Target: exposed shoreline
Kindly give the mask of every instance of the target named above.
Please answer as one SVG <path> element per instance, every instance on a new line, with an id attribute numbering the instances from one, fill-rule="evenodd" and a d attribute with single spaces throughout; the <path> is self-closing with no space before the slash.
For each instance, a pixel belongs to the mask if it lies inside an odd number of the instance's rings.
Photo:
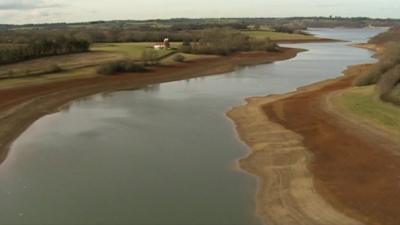
<path id="1" fill-rule="evenodd" d="M 316 39 L 306 39 L 288 40 L 274 40 L 276 43 L 281 44 L 293 44 L 310 43 L 326 43 L 343 42 L 347 42 L 347 41 L 335 39 L 323 38 L 320 38 Z"/>
<path id="2" fill-rule="evenodd" d="M 258 177 L 259 184 L 256 196 L 256 205 L 257 213 L 267 225 L 295 225 L 299 224 L 312 225 L 336 224 L 353 225 L 362 224 L 357 221 L 337 211 L 317 193 L 313 180 L 313 175 L 308 168 L 309 163 L 313 160 L 313 154 L 307 150 L 303 143 L 303 137 L 300 135 L 271 120 L 266 114 L 264 110 L 265 106 L 287 98 L 293 97 L 301 93 L 309 93 L 335 83 L 338 80 L 329 80 L 300 88 L 296 91 L 280 95 L 272 95 L 264 97 L 254 97 L 246 99 L 247 104 L 233 109 L 227 113 L 228 117 L 235 123 L 239 136 L 251 149 L 251 153 L 245 158 L 240 160 L 240 167 L 246 171 Z"/>
<path id="3" fill-rule="evenodd" d="M 161 66 L 154 68 L 149 72 L 123 75 L 117 76 L 100 76 L 87 78 L 66 80 L 37 85 L 18 87 L 0 90 L 0 163 L 5 160 L 9 150 L 10 145 L 35 121 L 45 115 L 56 112 L 63 106 L 76 99 L 103 92 L 110 92 L 129 89 L 134 89 L 143 87 L 147 85 L 193 78 L 203 76 L 221 74 L 235 70 L 239 66 L 245 66 L 269 63 L 276 61 L 285 60 L 295 57 L 300 52 L 305 50 L 290 48 L 282 48 L 282 51 L 269 53 L 263 52 L 239 53 L 231 56 L 196 60 L 191 62 L 170 66 Z"/>
<path id="4" fill-rule="evenodd" d="M 345 76 L 307 86 L 287 94 L 248 98 L 246 105 L 234 108 L 226 114 L 234 121 L 239 136 L 251 149 L 250 155 L 240 161 L 241 168 L 260 178 L 256 199 L 258 213 L 268 225 L 290 225 L 300 224 L 311 225 L 340 224 L 345 225 L 368 224 L 398 224 L 400 220 L 397 211 L 400 203 L 396 197 L 396 178 L 400 159 L 392 152 L 399 149 L 400 144 L 391 137 L 376 129 L 366 129 L 367 124 L 362 124 L 355 118 L 343 118 L 332 105 L 330 96 L 351 86 L 354 77 L 369 69 L 370 64 L 350 66 L 345 72 Z M 378 191 L 384 189 L 387 193 L 382 196 Z M 366 187 L 365 182 L 377 183 Z M 369 50 L 376 50 L 370 46 Z"/>

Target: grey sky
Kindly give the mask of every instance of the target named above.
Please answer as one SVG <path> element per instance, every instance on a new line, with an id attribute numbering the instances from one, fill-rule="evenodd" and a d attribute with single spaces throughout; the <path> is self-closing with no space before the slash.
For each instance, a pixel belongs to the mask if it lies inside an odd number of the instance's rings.
<path id="1" fill-rule="evenodd" d="M 19 23 L 66 22 L 73 22 L 99 20 L 128 19 L 145 19 L 186 17 L 192 18 L 205 17 L 276 17 L 299 16 L 361 16 L 385 18 L 400 18 L 400 0 L 397 0 L 281 0 L 188 0 L 0 0 L 0 23 Z"/>

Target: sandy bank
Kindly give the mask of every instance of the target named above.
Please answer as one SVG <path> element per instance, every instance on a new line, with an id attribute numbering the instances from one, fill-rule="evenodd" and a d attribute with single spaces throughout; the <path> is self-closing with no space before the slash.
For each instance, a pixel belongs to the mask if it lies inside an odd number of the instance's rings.
<path id="1" fill-rule="evenodd" d="M 357 221 L 336 210 L 323 198 L 318 194 L 314 184 L 313 175 L 308 167 L 313 160 L 314 156 L 304 145 L 302 136 L 274 121 L 266 114 L 264 108 L 272 103 L 276 106 L 275 111 L 279 117 L 285 118 L 283 105 L 277 104 L 281 101 L 302 94 L 311 94 L 325 86 L 333 84 L 336 80 L 319 83 L 302 88 L 298 91 L 282 95 L 274 95 L 263 97 L 256 97 L 247 99 L 247 104 L 236 108 L 228 112 L 228 116 L 235 122 L 239 136 L 253 150 L 247 158 L 240 160 L 240 166 L 247 171 L 259 177 L 259 186 L 256 198 L 257 212 L 267 225 L 293 225 L 297 224 L 312 225 L 338 224 L 345 225 L 362 224 Z"/>
<path id="2" fill-rule="evenodd" d="M 56 111 L 62 106 L 75 99 L 102 92 L 108 92 L 126 89 L 140 88 L 146 85 L 165 82 L 192 78 L 194 77 L 218 74 L 231 71 L 242 65 L 251 65 L 267 63 L 279 60 L 283 60 L 295 57 L 300 50 L 299 49 L 283 48 L 281 52 L 268 53 L 264 52 L 241 53 L 226 57 L 203 59 L 171 66 L 162 66 L 154 68 L 149 72 L 143 73 L 129 74 L 118 76 L 100 76 L 87 78 L 66 80 L 43 84 L 11 88 L 0 89 L 0 160 L 2 161 L 6 158 L 10 144 L 27 128 L 36 120 L 45 115 Z"/>
<path id="3" fill-rule="evenodd" d="M 398 190 L 398 177 L 400 169 L 400 157 L 394 153 L 400 151 L 399 143 L 375 129 L 366 129 L 355 120 L 345 120 L 334 111 L 329 101 L 329 95 L 350 86 L 355 76 L 369 69 L 369 65 L 352 66 L 345 72 L 346 76 L 333 80 L 323 82 L 305 87 L 296 92 L 283 95 L 252 98 L 248 99 L 248 104 L 234 109 L 227 114 L 235 122 L 239 135 L 251 148 L 252 152 L 247 158 L 240 161 L 241 167 L 259 177 L 260 183 L 257 195 L 257 211 L 269 225 L 280 224 L 284 225 L 293 224 L 319 225 L 332 224 L 350 225 L 355 224 L 400 224 L 399 208 L 400 200 L 397 196 Z"/>
<path id="4" fill-rule="evenodd" d="M 286 40 L 274 40 L 276 43 L 281 44 L 291 44 L 308 43 L 321 43 L 338 42 L 346 42 L 346 41 L 334 39 L 324 38 L 319 38 L 315 39 L 304 39 Z"/>

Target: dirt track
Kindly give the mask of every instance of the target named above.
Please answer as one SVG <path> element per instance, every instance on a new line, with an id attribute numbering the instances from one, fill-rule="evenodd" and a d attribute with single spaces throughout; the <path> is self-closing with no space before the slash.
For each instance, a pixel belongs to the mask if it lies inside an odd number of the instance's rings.
<path id="1" fill-rule="evenodd" d="M 153 69 L 152 71 L 144 73 L 128 74 L 117 76 L 101 76 L 88 78 L 67 80 L 38 85 L 4 89 L 0 89 L 0 163 L 6 158 L 10 144 L 28 127 L 36 120 L 45 115 L 56 111 L 62 106 L 75 99 L 102 92 L 106 92 L 126 89 L 139 88 L 150 84 L 159 83 L 227 72 L 234 70 L 237 66 L 259 64 L 271 62 L 277 60 L 283 60 L 295 57 L 300 50 L 296 49 L 283 48 L 281 52 L 273 53 L 258 52 L 237 54 L 227 57 L 223 57 L 208 59 L 204 59 L 172 66 L 161 66 Z"/>
<path id="2" fill-rule="evenodd" d="M 354 66 L 345 73 L 349 75 L 339 79 L 309 86 L 299 91 L 285 95 L 256 98 L 249 99 L 247 105 L 235 109 L 228 114 L 236 122 L 240 137 L 254 150 L 249 156 L 241 161 L 242 167 L 260 178 L 260 187 L 257 196 L 257 209 L 268 225 L 280 224 L 284 225 L 297 224 L 314 225 L 338 224 L 342 225 L 365 224 L 396 225 L 400 224 L 400 198 L 398 194 L 400 190 L 399 182 L 400 172 L 400 143 L 373 130 L 360 128 L 356 121 L 343 120 L 330 111 L 326 98 L 329 94 L 350 86 L 355 75 L 368 68 L 368 65 Z"/>

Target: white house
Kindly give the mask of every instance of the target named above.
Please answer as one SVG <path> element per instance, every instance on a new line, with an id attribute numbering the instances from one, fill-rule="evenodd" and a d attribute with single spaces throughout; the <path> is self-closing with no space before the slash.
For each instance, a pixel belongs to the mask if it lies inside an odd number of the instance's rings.
<path id="1" fill-rule="evenodd" d="M 161 43 L 156 44 L 152 47 L 157 50 L 162 49 L 169 49 L 170 47 L 170 43 L 168 38 L 165 38 L 163 42 Z"/>

